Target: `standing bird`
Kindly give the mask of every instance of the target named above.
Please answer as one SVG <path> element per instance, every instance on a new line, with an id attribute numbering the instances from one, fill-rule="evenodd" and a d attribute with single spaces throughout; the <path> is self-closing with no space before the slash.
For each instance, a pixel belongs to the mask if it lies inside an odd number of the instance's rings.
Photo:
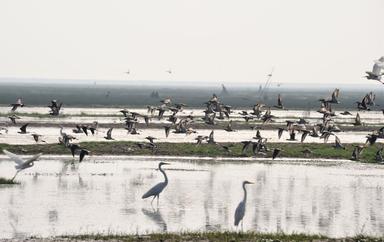
<path id="1" fill-rule="evenodd" d="M 13 181 L 18 173 L 23 170 L 31 167 L 34 165 L 34 161 L 35 161 L 43 154 L 41 153 L 40 153 L 34 156 L 27 160 L 24 160 L 19 156 L 4 149 L 3 152 L 15 162 L 16 164 L 15 168 L 17 169 L 16 173 L 12 179 L 11 180 Z"/>
<path id="2" fill-rule="evenodd" d="M 112 133 L 113 127 L 111 128 L 107 131 L 107 136 L 103 137 L 108 140 L 113 140 L 112 135 Z"/>
<path id="3" fill-rule="evenodd" d="M 245 214 L 246 208 L 247 193 L 246 188 L 245 186 L 248 184 L 253 184 L 253 183 L 248 181 L 244 181 L 242 185 L 243 191 L 244 191 L 244 195 L 243 199 L 238 205 L 235 211 L 234 220 L 234 225 L 237 226 L 238 226 L 241 220 L 242 223 L 241 225 L 243 229 L 243 218 Z"/>
<path id="4" fill-rule="evenodd" d="M 168 179 L 166 174 L 162 168 L 163 165 L 170 165 L 170 163 L 162 162 L 161 162 L 158 164 L 158 168 L 160 171 L 164 176 L 164 182 L 161 182 L 159 183 L 153 187 L 142 196 L 142 200 L 143 199 L 153 196 L 151 203 L 152 204 L 154 199 L 157 197 L 157 203 L 159 203 L 159 196 L 160 194 L 168 184 Z"/>
<path id="5" fill-rule="evenodd" d="M 361 126 L 362 124 L 361 119 L 359 113 L 357 113 L 355 119 L 355 121 L 353 125 L 356 126 Z"/>

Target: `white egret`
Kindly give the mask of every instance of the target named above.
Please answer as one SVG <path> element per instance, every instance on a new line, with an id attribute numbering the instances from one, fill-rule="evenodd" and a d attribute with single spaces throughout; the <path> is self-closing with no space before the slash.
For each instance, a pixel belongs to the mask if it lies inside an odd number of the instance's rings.
<path id="1" fill-rule="evenodd" d="M 15 168 L 17 170 L 15 175 L 14 176 L 11 180 L 13 181 L 18 173 L 23 170 L 31 167 L 34 165 L 34 161 L 35 161 L 43 154 L 41 153 L 40 153 L 34 156 L 27 160 L 24 160 L 19 156 L 4 149 L 3 152 L 13 160 L 16 164 Z"/>
<path id="2" fill-rule="evenodd" d="M 164 176 L 164 182 L 161 182 L 156 185 L 153 187 L 142 196 L 142 200 L 143 199 L 153 196 L 151 203 L 151 205 L 153 201 L 157 196 L 157 203 L 159 203 L 159 196 L 160 194 L 168 184 L 168 179 L 166 174 L 162 168 L 162 165 L 170 165 L 170 163 L 162 162 L 160 162 L 158 166 L 158 168 L 162 173 Z"/>
<path id="3" fill-rule="evenodd" d="M 242 224 L 241 226 L 243 227 L 243 221 L 242 221 L 245 214 L 246 206 L 247 194 L 246 187 L 244 187 L 248 184 L 253 184 L 253 183 L 248 181 L 244 181 L 242 185 L 242 187 L 244 191 L 244 195 L 243 199 L 238 205 L 235 211 L 234 220 L 234 225 L 237 226 L 238 226 L 241 220 Z"/>

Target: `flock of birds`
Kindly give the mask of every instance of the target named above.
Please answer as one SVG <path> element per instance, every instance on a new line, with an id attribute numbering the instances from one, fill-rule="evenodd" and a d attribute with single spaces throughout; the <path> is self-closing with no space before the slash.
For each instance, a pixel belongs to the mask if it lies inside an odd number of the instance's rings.
<path id="1" fill-rule="evenodd" d="M 339 104 L 340 89 L 335 89 L 329 98 L 319 99 L 320 107 L 317 111 L 322 114 L 321 121 L 311 126 L 303 117 L 296 121 L 286 120 L 286 126 L 277 128 L 277 133 L 279 140 L 284 132 L 288 132 L 290 141 L 297 140 L 297 134 L 301 134 L 300 141 L 304 142 L 307 136 L 317 137 L 327 142 L 330 137 L 334 137 L 334 149 L 346 149 L 336 134 L 342 130 L 336 124 L 333 119 L 336 115 L 331 106 Z M 164 126 L 165 137 L 169 136 L 170 132 L 187 134 L 198 133 L 191 125 L 196 121 L 196 117 L 189 115 L 182 117 L 178 115 L 187 105 L 182 103 L 173 104 L 171 98 L 164 98 L 159 106 L 147 106 L 148 114 L 142 114 L 125 109 L 121 110 L 124 120 L 124 125 L 129 134 L 133 135 L 140 134 L 136 126 L 140 118 L 148 126 L 153 118 L 166 119 L 170 124 Z M 232 107 L 221 102 L 218 96 L 214 94 L 205 104 L 204 115 L 201 121 L 208 125 L 216 125 L 218 120 L 228 119 L 228 123 L 224 130 L 228 132 L 233 132 L 231 116 L 233 112 Z M 252 112 L 242 111 L 238 114 L 247 122 L 251 120 L 259 120 L 263 124 L 271 123 L 275 117 L 272 113 L 272 108 L 285 110 L 282 97 L 279 93 L 276 105 L 269 107 L 262 103 L 258 103 L 253 106 Z M 279 148 L 269 149 L 267 143 L 268 139 L 262 136 L 259 127 L 254 127 L 257 135 L 250 140 L 242 141 L 242 154 L 246 153 L 251 146 L 254 155 L 260 155 L 266 157 L 267 153 L 271 151 L 273 160 L 284 151 Z M 65 133 L 62 126 L 60 129 L 59 144 L 67 148 L 74 158 L 78 153 L 80 162 L 92 152 L 73 142 L 77 138 L 71 134 Z M 366 146 L 372 145 L 379 139 L 384 138 L 384 127 L 367 135 L 366 144 L 356 145 L 350 158 L 357 161 Z M 18 173 L 23 170 L 32 167 L 34 163 L 42 154 L 38 154 L 26 160 L 22 159 L 20 156 L 9 151 L 2 151 L 16 163 L 16 173 L 12 179 L 12 182 Z M 165 162 L 160 162 L 158 166 L 159 171 L 164 175 L 164 182 L 160 182 L 143 195 L 143 199 L 153 197 L 152 202 L 156 197 L 158 202 L 160 194 L 168 184 L 168 178 L 162 166 L 170 164 Z M 246 185 L 252 183 L 245 180 L 242 185 L 244 192 L 243 200 L 239 204 L 235 212 L 234 223 L 237 227 L 244 217 L 247 197 Z M 375 106 L 375 94 L 371 92 L 364 96 L 362 100 L 355 103 L 358 111 L 369 111 Z M 197 146 L 205 142 L 222 148 L 231 153 L 230 146 L 216 142 L 214 136 L 214 130 L 207 136 L 199 135 L 195 138 Z M 384 56 L 375 62 L 372 72 L 367 72 L 366 78 L 381 82 L 382 72 L 384 65 Z M 88 125 L 78 125 L 71 131 L 76 134 L 95 135 L 98 131 L 98 121 Z M 17 124 L 20 117 L 15 114 L 16 110 L 25 106 L 20 97 L 15 103 L 11 104 L 11 114 L 9 118 L 12 124 Z M 147 136 L 148 143 L 137 143 L 138 149 L 150 149 L 155 152 L 158 147 L 154 141 L 158 138 L 151 136 Z M 53 116 L 59 116 L 63 103 L 52 100 L 49 106 L 49 114 Z M 377 162 L 383 162 L 383 147 L 376 152 L 376 158 Z M 357 126 L 362 125 L 361 117 L 357 111 L 353 125 Z M 40 134 L 32 133 L 33 139 L 37 142 L 45 142 Z M 112 134 L 113 128 L 109 128 L 104 139 L 113 140 Z M 27 134 L 28 122 L 20 128 L 19 134 Z M 352 115 L 348 110 L 340 113 L 340 115 Z M 311 154 L 312 150 L 304 149 L 303 154 Z M 8 132 L 7 128 L 1 126 L 0 131 Z"/>

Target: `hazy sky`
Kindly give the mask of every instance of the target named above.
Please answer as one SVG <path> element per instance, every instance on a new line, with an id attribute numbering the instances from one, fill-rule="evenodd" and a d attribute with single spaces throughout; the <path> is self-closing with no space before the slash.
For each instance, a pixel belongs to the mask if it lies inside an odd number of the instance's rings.
<path id="1" fill-rule="evenodd" d="M 262 0 L 229 0 L 139 0 L 135 1 L 125 0 L 64 0 L 60 1 L 52 0 L 0 0 L 0 77 L 83 79 L 144 80 L 166 80 L 189 84 L 190 82 L 247 83 L 263 80 L 274 65 L 275 69 L 274 80 L 283 83 L 301 82 L 309 84 L 323 82 L 358 83 L 363 81 L 376 85 L 374 81 L 367 81 L 362 78 L 364 71 L 370 69 L 374 61 L 384 54 L 384 0 Z M 128 69 L 132 72 L 128 77 L 124 72 Z M 167 73 L 167 69 L 172 69 L 172 76 Z"/>

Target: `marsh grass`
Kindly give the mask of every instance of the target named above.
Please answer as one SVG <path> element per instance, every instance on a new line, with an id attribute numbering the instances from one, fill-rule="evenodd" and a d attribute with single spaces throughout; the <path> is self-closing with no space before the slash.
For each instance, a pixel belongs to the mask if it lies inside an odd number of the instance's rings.
<path id="1" fill-rule="evenodd" d="M 145 235 L 112 235 L 114 234 L 106 235 L 98 234 L 84 235 L 68 236 L 58 237 L 58 238 L 74 240 L 93 241 L 97 240 L 106 241 L 108 240 L 134 242 L 132 241 L 143 241 L 147 242 L 164 241 L 170 242 L 177 241 L 198 241 L 227 242 L 233 241 L 234 242 L 243 242 L 248 241 L 252 242 L 265 241 L 277 242 L 290 241 L 343 241 L 347 242 L 351 241 L 383 241 L 383 238 L 377 238 L 360 235 L 355 237 L 339 239 L 334 239 L 319 235 L 311 235 L 295 233 L 291 234 L 279 233 L 269 233 L 247 232 L 234 232 L 224 231 L 222 232 L 196 232 L 174 233 L 157 233 Z"/>
<path id="2" fill-rule="evenodd" d="M 111 142 L 84 142 L 80 143 L 81 146 L 91 151 L 93 155 L 151 155 L 174 156 L 187 156 L 210 157 L 255 157 L 250 149 L 244 154 L 241 153 L 242 145 L 238 143 L 221 143 L 229 147 L 230 153 L 218 145 L 212 144 L 204 144 L 197 146 L 192 143 L 157 143 L 158 148 L 153 151 L 149 149 L 140 149 L 135 142 L 119 141 Z M 353 149 L 356 144 L 345 144 L 346 150 L 333 148 L 332 144 L 306 143 L 302 144 L 298 143 L 272 143 L 268 145 L 270 151 L 266 154 L 265 158 L 270 159 L 272 155 L 272 150 L 277 147 L 284 150 L 279 157 L 292 158 L 344 159 L 350 159 Z M 54 144 L 15 145 L 0 144 L 0 150 L 4 149 L 21 154 L 34 154 L 38 153 L 51 154 L 70 154 L 70 151 L 62 145 Z M 381 143 L 366 147 L 363 151 L 359 162 L 376 163 L 375 158 L 376 151 L 381 147 Z M 309 156 L 305 156 L 303 151 L 306 147 L 313 152 Z M 256 157 L 264 157 L 258 155 Z"/>

